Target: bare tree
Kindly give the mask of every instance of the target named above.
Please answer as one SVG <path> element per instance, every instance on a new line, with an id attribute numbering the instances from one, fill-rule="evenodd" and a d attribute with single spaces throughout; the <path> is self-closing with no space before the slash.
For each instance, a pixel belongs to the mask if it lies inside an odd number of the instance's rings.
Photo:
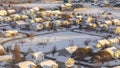
<path id="1" fill-rule="evenodd" d="M 32 34 L 29 34 L 29 37 L 31 41 L 32 42 L 34 38 L 34 33 L 30 33 Z"/>
<path id="2" fill-rule="evenodd" d="M 0 49 L 0 55 L 5 55 L 5 51 L 2 49 Z"/>
<path id="3" fill-rule="evenodd" d="M 20 49 L 20 48 L 18 44 L 15 44 L 15 47 L 13 51 L 14 56 L 14 60 L 15 62 L 19 62 L 21 60 Z"/>

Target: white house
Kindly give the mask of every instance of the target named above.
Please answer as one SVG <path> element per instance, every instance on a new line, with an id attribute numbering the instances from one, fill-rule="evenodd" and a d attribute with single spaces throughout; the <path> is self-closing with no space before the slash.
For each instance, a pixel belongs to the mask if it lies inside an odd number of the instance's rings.
<path id="1" fill-rule="evenodd" d="M 8 10 L 7 9 L 8 14 L 12 14 L 16 12 L 16 10 L 12 9 Z"/>
<path id="2" fill-rule="evenodd" d="M 37 31 L 43 30 L 44 29 L 44 25 L 40 23 L 34 23 L 30 26 L 30 30 Z"/>
<path id="3" fill-rule="evenodd" d="M 21 16 L 18 14 L 13 14 L 9 16 L 14 20 L 12 21 L 17 21 L 21 19 Z"/>
<path id="4" fill-rule="evenodd" d="M 120 50 L 119 50 L 115 47 L 111 47 L 106 49 L 105 50 L 111 54 L 114 59 L 116 56 L 116 58 L 120 58 Z"/>
<path id="5" fill-rule="evenodd" d="M 54 23 L 56 27 L 58 27 L 62 26 L 62 22 L 60 20 L 59 20 L 52 21 L 53 25 Z"/>
<path id="6" fill-rule="evenodd" d="M 9 30 L 5 31 L 2 31 L 2 34 L 6 37 L 8 37 L 17 36 L 19 32 L 16 30 Z"/>
<path id="7" fill-rule="evenodd" d="M 74 59 L 69 57 L 60 56 L 56 58 L 58 59 L 56 60 L 59 66 L 59 68 L 72 68 L 74 66 L 75 60 Z"/>
<path id="8" fill-rule="evenodd" d="M 30 25 L 28 22 L 20 21 L 14 21 L 16 22 L 11 22 L 13 23 L 11 24 L 17 28 L 25 28 Z"/>
<path id="9" fill-rule="evenodd" d="M 0 23 L 3 23 L 4 19 L 1 15 L 0 18 Z"/>
<path id="10" fill-rule="evenodd" d="M 75 46 L 71 46 L 64 49 L 60 51 L 58 55 L 61 56 L 71 57 L 69 56 L 74 53 L 78 48 L 78 47 L 74 45 Z"/>
<path id="11" fill-rule="evenodd" d="M 110 20 L 104 22 L 106 23 L 104 24 L 111 25 L 113 24 L 112 21 L 108 21 Z"/>
<path id="12" fill-rule="evenodd" d="M 5 17 L 4 18 L 4 22 L 10 24 L 12 22 L 12 18 L 8 16 L 7 16 Z"/>
<path id="13" fill-rule="evenodd" d="M 108 32 L 111 33 L 120 34 L 120 26 L 109 26 L 108 28 Z"/>
<path id="14" fill-rule="evenodd" d="M 120 20 L 118 19 L 113 19 L 112 21 L 114 25 L 118 25 L 119 27 L 120 23 Z"/>
<path id="15" fill-rule="evenodd" d="M 111 45 L 110 41 L 106 40 L 108 39 L 104 39 L 102 40 L 98 40 L 98 43 L 96 45 L 97 48 L 100 48 L 106 46 L 106 45 L 109 46 Z"/>
<path id="16" fill-rule="evenodd" d="M 7 11 L 5 10 L 0 10 L 0 16 L 3 16 L 7 15 Z"/>
<path id="17" fill-rule="evenodd" d="M 44 54 L 41 52 L 35 52 L 37 53 L 32 53 L 27 55 L 26 58 L 27 60 L 32 61 L 37 64 L 44 60 Z"/>
<path id="18" fill-rule="evenodd" d="M 28 19 L 30 17 L 27 15 L 23 14 L 22 16 L 21 14 L 21 19 L 24 20 Z"/>
<path id="19" fill-rule="evenodd" d="M 31 68 L 32 66 L 36 66 L 36 64 L 34 62 L 30 61 L 26 61 L 18 63 L 17 67 L 18 66 L 20 68 Z"/>
<path id="20" fill-rule="evenodd" d="M 50 60 L 47 60 L 40 63 L 40 64 L 42 68 L 58 68 L 58 64 L 54 61 Z"/>
<path id="21" fill-rule="evenodd" d="M 41 18 L 34 18 L 35 22 L 39 23 L 43 22 L 43 19 Z"/>
<path id="22" fill-rule="evenodd" d="M 22 10 L 21 13 L 26 15 L 30 15 L 31 12 L 29 10 L 25 9 L 26 10 Z"/>
<path id="23" fill-rule="evenodd" d="M 52 28 L 52 26 L 53 26 L 51 21 L 45 21 L 47 22 L 42 22 L 44 25 L 46 30 L 47 28 L 48 30 Z"/>
<path id="24" fill-rule="evenodd" d="M 107 39 L 109 40 L 111 44 L 119 44 L 119 39 L 117 38 L 110 38 L 112 39 Z"/>
<path id="25" fill-rule="evenodd" d="M 8 55 L 2 55 L 4 56 L 0 56 L 0 62 L 11 62 L 13 58 L 12 56 Z"/>

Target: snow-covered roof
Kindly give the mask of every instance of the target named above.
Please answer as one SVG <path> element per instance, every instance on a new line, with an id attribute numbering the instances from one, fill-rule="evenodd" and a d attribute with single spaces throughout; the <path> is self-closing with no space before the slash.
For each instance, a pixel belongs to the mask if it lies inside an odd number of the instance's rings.
<path id="1" fill-rule="evenodd" d="M 56 11 L 52 11 L 52 13 L 61 14 L 61 11 L 57 10 Z"/>
<path id="2" fill-rule="evenodd" d="M 120 25 L 120 20 L 118 19 L 114 19 L 112 20 L 115 25 Z"/>
<path id="3" fill-rule="evenodd" d="M 111 47 L 104 50 L 108 51 L 114 58 L 114 54 L 118 49 L 115 47 Z"/>
<path id="4" fill-rule="evenodd" d="M 36 11 L 39 11 L 39 7 L 33 7 L 32 9 Z"/>
<path id="5" fill-rule="evenodd" d="M 35 21 L 38 22 L 42 22 L 44 20 L 41 18 L 35 18 Z"/>
<path id="6" fill-rule="evenodd" d="M 0 16 L 2 16 L 7 15 L 7 11 L 5 10 L 0 10 Z"/>
<path id="7" fill-rule="evenodd" d="M 26 61 L 18 63 L 18 66 L 21 68 L 31 68 L 29 67 L 33 65 L 36 66 L 36 64 L 31 61 Z"/>
<path id="8" fill-rule="evenodd" d="M 11 13 L 15 13 L 17 11 L 13 9 L 9 9 L 11 10 L 7 10 L 9 14 L 10 13 L 11 15 Z"/>
<path id="9" fill-rule="evenodd" d="M 68 52 L 72 54 L 72 53 L 78 49 L 78 47 L 74 45 L 75 46 L 72 46 L 65 48 Z"/>
<path id="10" fill-rule="evenodd" d="M 111 21 L 115 22 L 113 23 L 120 22 L 120 20 L 118 19 L 114 19 Z"/>
<path id="11" fill-rule="evenodd" d="M 28 24 L 28 22 L 21 21 L 17 21 L 15 22 L 19 25 Z"/>
<path id="12" fill-rule="evenodd" d="M 8 16 L 4 17 L 4 20 L 12 20 L 12 18 Z"/>
<path id="13" fill-rule="evenodd" d="M 105 21 L 105 22 L 107 25 L 111 25 L 112 23 L 112 21 Z"/>
<path id="14" fill-rule="evenodd" d="M 77 18 L 82 18 L 84 16 L 80 15 L 78 16 L 75 17 Z"/>
<path id="15" fill-rule="evenodd" d="M 45 61 L 44 61 L 39 64 L 43 67 L 46 66 L 52 67 L 50 66 L 56 65 L 54 66 L 58 66 L 58 65 L 55 61 L 49 60 Z"/>
<path id="16" fill-rule="evenodd" d="M 1 44 L 0 46 L 0 50 L 4 50 L 3 46 Z"/>
<path id="17" fill-rule="evenodd" d="M 119 39 L 117 38 L 111 38 L 113 39 L 108 39 L 111 43 L 116 44 L 120 43 L 119 42 Z"/>
<path id="18" fill-rule="evenodd" d="M 35 58 L 39 58 L 41 54 L 42 55 L 45 55 L 41 52 L 37 52 L 32 54 Z"/>
<path id="19" fill-rule="evenodd" d="M 4 32 L 8 33 L 18 33 L 18 31 L 16 30 L 9 30 Z"/>
<path id="20" fill-rule="evenodd" d="M 0 56 L 0 62 L 9 61 L 13 59 L 12 56 L 8 55 L 2 55 L 4 56 Z"/>
<path id="21" fill-rule="evenodd" d="M 111 43 L 106 39 L 102 39 L 104 40 L 98 40 L 98 44 L 99 43 L 102 45 L 109 45 Z"/>

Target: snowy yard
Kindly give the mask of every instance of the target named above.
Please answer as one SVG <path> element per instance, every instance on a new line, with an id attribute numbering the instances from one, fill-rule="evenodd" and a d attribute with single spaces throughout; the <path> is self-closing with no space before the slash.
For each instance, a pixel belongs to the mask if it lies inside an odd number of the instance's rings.
<path id="1" fill-rule="evenodd" d="M 31 41 L 30 38 L 24 39 L 22 39 L 26 42 L 22 44 L 21 45 L 20 40 L 12 41 L 4 44 L 4 47 L 11 46 L 13 47 L 17 42 L 20 46 L 21 50 L 21 51 L 26 52 L 30 47 L 33 51 L 37 52 L 40 51 L 44 52 L 48 52 L 51 51 L 54 46 L 56 46 L 57 49 L 62 49 L 67 47 L 70 46 L 71 42 L 73 41 L 75 45 L 79 46 L 80 47 L 85 47 L 84 41 L 88 40 L 88 39 L 92 40 L 92 42 L 94 42 L 96 40 L 100 39 L 100 37 L 94 36 L 84 34 L 69 32 L 59 32 L 61 33 L 57 33 L 44 35 L 34 37 L 33 41 L 32 39 Z M 46 42 L 46 46 L 44 45 L 39 44 L 44 42 Z M 91 46 L 95 45 L 95 43 L 91 43 L 94 44 L 92 45 Z"/>

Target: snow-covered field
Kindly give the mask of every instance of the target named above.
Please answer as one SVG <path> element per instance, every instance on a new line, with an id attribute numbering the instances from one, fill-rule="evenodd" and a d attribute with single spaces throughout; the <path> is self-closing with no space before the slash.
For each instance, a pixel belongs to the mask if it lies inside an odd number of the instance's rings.
<path id="1" fill-rule="evenodd" d="M 73 41 L 75 45 L 79 46 L 80 47 L 85 47 L 84 41 L 88 40 L 89 39 L 93 41 L 94 42 L 96 40 L 100 39 L 100 37 L 87 35 L 85 34 L 76 33 L 70 32 L 59 32 L 61 33 L 57 33 L 44 35 L 34 37 L 34 39 L 32 40 L 29 39 L 31 38 L 23 39 L 25 42 L 25 43 L 21 45 L 20 41 L 19 43 L 20 40 L 12 41 L 4 44 L 4 47 L 10 46 L 14 47 L 14 46 L 16 43 L 20 44 L 21 51 L 26 52 L 30 47 L 33 51 L 37 52 L 40 51 L 42 52 L 46 52 L 51 51 L 54 46 L 56 46 L 57 49 L 62 49 L 68 47 L 72 42 Z M 42 42 L 46 42 L 46 46 L 44 45 L 40 45 L 38 44 Z M 91 45 L 92 46 L 95 44 Z"/>

